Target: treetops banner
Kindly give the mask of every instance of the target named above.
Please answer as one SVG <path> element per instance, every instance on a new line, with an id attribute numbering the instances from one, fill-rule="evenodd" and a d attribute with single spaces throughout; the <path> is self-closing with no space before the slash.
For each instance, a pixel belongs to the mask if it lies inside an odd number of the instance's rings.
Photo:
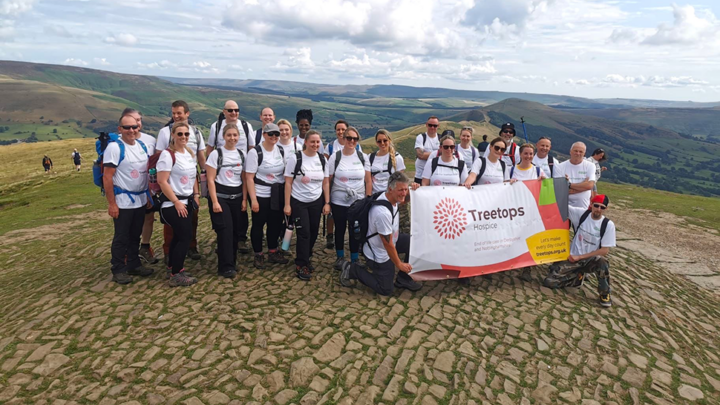
<path id="1" fill-rule="evenodd" d="M 476 186 L 469 190 L 464 187 L 423 187 L 411 192 L 411 230 L 410 263 L 414 269 L 410 273 L 415 280 L 434 280 L 469 277 L 559 261 L 566 260 L 570 250 L 568 208 L 568 187 L 566 178 L 550 179 Z"/>

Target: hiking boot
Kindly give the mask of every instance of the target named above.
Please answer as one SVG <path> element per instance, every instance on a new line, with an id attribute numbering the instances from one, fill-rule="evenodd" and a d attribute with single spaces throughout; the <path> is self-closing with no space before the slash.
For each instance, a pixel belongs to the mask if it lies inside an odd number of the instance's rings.
<path id="1" fill-rule="evenodd" d="M 599 302 L 602 307 L 610 307 L 612 306 L 612 302 L 609 291 L 608 293 L 600 293 L 599 296 Z"/>
<path id="2" fill-rule="evenodd" d="M 201 258 L 201 256 L 198 251 L 197 248 L 189 248 L 187 253 L 187 257 L 192 260 L 200 260 Z"/>
<path id="3" fill-rule="evenodd" d="M 527 282 L 531 282 L 532 281 L 532 277 L 530 268 L 523 268 L 521 271 L 520 279 Z"/>
<path id="4" fill-rule="evenodd" d="M 403 280 L 397 279 L 394 283 L 394 287 L 400 289 L 407 289 L 414 292 L 418 291 L 422 288 L 422 284 L 419 283 L 413 280 Z"/>
<path id="5" fill-rule="evenodd" d="M 262 253 L 258 254 L 256 253 L 254 256 L 254 260 L 253 264 L 255 268 L 260 269 L 264 269 L 265 267 L 265 258 L 263 254 Z"/>
<path id="6" fill-rule="evenodd" d="M 352 264 L 348 262 L 343 260 L 340 271 L 339 280 L 341 286 L 346 287 L 354 287 L 355 283 L 351 278 L 350 272 L 351 270 Z"/>
<path id="7" fill-rule="evenodd" d="M 343 258 L 345 257 L 341 257 L 337 258 L 333 266 L 335 270 L 341 271 L 342 270 L 345 263 L 349 263 Z"/>
<path id="8" fill-rule="evenodd" d="M 118 284 L 123 285 L 131 283 L 133 280 L 131 276 L 127 273 L 123 272 L 121 273 L 114 273 L 112 279 L 112 281 L 117 283 Z"/>
<path id="9" fill-rule="evenodd" d="M 171 267 L 167 267 L 166 270 L 166 275 L 169 280 L 172 276 L 172 269 Z M 189 273 L 183 270 L 184 274 L 188 277 L 192 277 L 193 276 Z"/>
<path id="10" fill-rule="evenodd" d="M 170 287 L 183 286 L 189 286 L 197 283 L 197 279 L 186 274 L 184 270 L 181 270 L 180 272 L 171 276 L 169 282 Z"/>
<path id="11" fill-rule="evenodd" d="M 220 276 L 224 278 L 232 279 L 236 277 L 237 273 L 235 270 L 229 270 L 219 273 L 219 277 Z"/>
<path id="12" fill-rule="evenodd" d="M 242 240 L 238 242 L 238 252 L 242 254 L 246 254 L 250 252 L 249 251 L 248 245 L 246 240 Z"/>
<path id="13" fill-rule="evenodd" d="M 299 279 L 305 281 L 310 281 L 312 277 L 311 272 L 308 267 L 309 266 L 305 266 L 299 267 L 301 266 L 296 266 L 296 274 Z"/>
<path id="14" fill-rule="evenodd" d="M 139 251 L 139 255 L 140 259 L 145 261 L 146 263 L 151 264 L 155 264 L 159 261 L 154 255 L 152 248 L 148 247 L 141 247 Z"/>
<path id="15" fill-rule="evenodd" d="M 268 262 L 274 264 L 286 264 L 290 261 L 289 260 L 288 258 L 284 257 L 284 256 L 279 249 L 273 252 L 268 252 Z"/>
<path id="16" fill-rule="evenodd" d="M 128 274 L 132 276 L 136 276 L 147 277 L 153 274 L 154 270 L 150 268 L 147 268 L 141 265 L 135 269 L 131 270 L 128 271 Z"/>
<path id="17" fill-rule="evenodd" d="M 326 236 L 326 249 L 334 249 L 334 234 L 328 233 Z"/>

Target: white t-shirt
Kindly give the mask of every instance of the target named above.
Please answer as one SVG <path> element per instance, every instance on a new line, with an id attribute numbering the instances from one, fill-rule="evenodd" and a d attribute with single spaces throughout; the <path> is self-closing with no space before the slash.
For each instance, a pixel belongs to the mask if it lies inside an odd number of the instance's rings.
<path id="1" fill-rule="evenodd" d="M 333 176 L 333 180 L 331 192 L 331 203 L 338 205 L 348 207 L 356 200 L 364 198 L 365 194 L 365 174 L 370 171 L 369 158 L 363 154 L 364 164 L 361 161 L 357 154 L 363 152 L 356 152 L 349 156 L 342 155 L 342 154 L 342 149 L 330 156 L 328 163 L 329 164 L 328 173 Z M 339 165 L 335 168 L 335 163 L 338 152 L 342 156 Z"/>
<path id="2" fill-rule="evenodd" d="M 368 239 L 368 243 L 363 246 L 363 250 L 365 257 L 378 263 L 383 263 L 390 260 L 389 256 L 383 245 L 379 235 L 392 235 L 393 244 L 396 244 L 399 236 L 399 222 L 398 207 L 395 203 L 392 214 L 386 207 L 380 206 L 374 206 L 370 208 L 368 216 L 368 236 L 377 233 L 379 234 Z M 378 197 L 378 200 L 387 200 L 385 192 Z"/>
<path id="3" fill-rule="evenodd" d="M 195 162 L 197 162 L 197 155 L 199 151 L 204 151 L 206 147 L 203 137 L 199 130 L 197 135 L 191 124 L 190 129 L 191 134 L 186 146 L 193 152 Z M 158 134 L 156 146 L 155 145 L 156 150 L 164 151 L 169 147 L 169 143 L 171 138 L 171 127 L 163 127 Z"/>
<path id="4" fill-rule="evenodd" d="M 390 173 L 387 172 L 390 164 L 389 153 L 387 155 L 381 156 L 376 155 L 371 166 L 371 173 L 375 173 L 372 177 L 373 187 L 373 193 L 387 190 Z M 405 170 L 404 158 L 398 153 L 396 153 L 395 160 L 395 165 L 392 170 L 392 172 L 401 171 Z M 368 154 L 368 162 L 370 157 Z"/>
<path id="5" fill-rule="evenodd" d="M 595 169 L 595 173 L 596 181 L 599 181 L 600 178 L 602 173 L 602 168 L 599 161 L 598 161 L 594 158 L 591 156 L 584 159 L 586 160 L 594 165 Z"/>
<path id="6" fill-rule="evenodd" d="M 513 163 L 511 158 L 509 154 L 510 154 L 511 150 L 511 145 L 507 147 L 506 151 L 502 158 L 505 163 L 507 167 L 512 167 Z M 515 144 L 516 145 L 515 150 L 515 163 L 518 164 L 522 161 L 521 160 L 519 149 L 520 149 L 519 145 Z M 484 157 L 488 157 L 493 146 L 488 144 L 488 146 L 484 154 Z"/>
<path id="7" fill-rule="evenodd" d="M 517 166 L 510 170 L 512 174 L 511 179 L 515 179 L 519 181 L 542 179 L 548 178 L 542 170 L 539 170 L 539 177 L 538 174 L 538 167 L 532 166 L 527 169 L 521 169 L 518 164 Z"/>
<path id="8" fill-rule="evenodd" d="M 219 154 L 218 149 L 213 150 L 207 160 L 207 166 L 217 169 L 215 182 L 224 186 L 233 187 L 241 187 L 243 182 L 242 173 L 244 168 L 243 165 L 243 161 L 237 149 L 229 150 L 223 147 L 222 148 L 223 156 L 222 167 L 218 168 L 218 162 Z"/>
<path id="9" fill-rule="evenodd" d="M 103 164 L 111 164 L 117 168 L 113 177 L 113 185 L 127 191 L 144 191 L 148 189 L 148 177 L 147 172 L 148 156 L 137 141 L 132 145 L 125 143 L 121 138 L 117 141 L 108 144 L 103 155 Z M 147 196 L 145 193 L 131 196 L 135 200 L 134 204 L 128 194 L 115 194 L 115 201 L 119 209 L 132 209 L 142 207 L 147 204 Z M 120 163 L 120 148 L 117 142 L 123 142 L 125 146 L 125 152 L 123 160 Z"/>
<path id="10" fill-rule="evenodd" d="M 302 161 L 301 172 L 295 178 L 292 184 L 292 189 L 291 196 L 299 201 L 307 203 L 317 200 L 323 194 L 322 184 L 325 177 L 329 177 L 328 165 L 327 161 L 324 172 L 318 153 L 312 157 L 308 156 L 302 151 Z M 293 177 L 293 173 L 297 160 L 297 154 L 292 154 L 288 160 L 285 169 L 285 177 Z"/>
<path id="11" fill-rule="evenodd" d="M 163 150 L 158 160 L 156 167 L 158 172 L 171 172 L 168 181 L 172 189 L 176 196 L 189 196 L 193 195 L 193 186 L 196 181 L 197 170 L 196 165 L 196 161 L 188 151 L 184 151 L 183 153 L 175 152 L 175 165 L 172 164 L 172 157 L 169 151 Z M 162 204 L 161 208 L 172 207 L 173 202 L 167 201 Z M 180 200 L 183 204 L 187 204 L 187 199 Z"/>
<path id="12" fill-rule="evenodd" d="M 461 145 L 457 144 L 456 149 L 459 153 L 461 157 L 471 167 L 475 160 L 479 158 L 480 154 L 478 150 L 474 146 L 470 145 L 468 149 L 464 149 Z M 473 159 L 473 150 L 474 152 L 475 159 Z"/>
<path id="13" fill-rule="evenodd" d="M 550 155 L 548 155 L 544 158 L 539 158 L 536 153 L 533 159 L 532 163 L 536 166 L 540 167 L 545 174 L 547 179 L 551 177 L 558 178 L 558 172 L 557 168 L 561 162 L 557 158 L 553 158 L 554 166 L 552 175 L 551 172 L 548 160 Z"/>
<path id="14" fill-rule="evenodd" d="M 432 160 L 428 161 L 424 169 L 422 176 L 423 179 L 430 179 L 430 186 L 457 186 L 464 183 L 468 176 L 468 169 L 467 164 L 464 164 L 462 172 L 458 172 L 458 159 L 454 157 L 451 162 L 443 162 L 441 157 L 438 160 L 438 164 L 435 172 L 432 174 Z"/>
<path id="15" fill-rule="evenodd" d="M 298 151 L 302 151 L 303 149 L 303 144 L 298 143 L 293 141 L 291 137 L 290 141 L 291 141 L 288 145 L 284 145 L 279 142 L 275 145 L 283 149 L 284 153 L 284 158 L 286 163 L 291 155 L 295 154 Z"/>
<path id="16" fill-rule="evenodd" d="M 304 144 L 305 140 L 299 136 L 293 136 L 292 140 L 298 144 L 301 145 L 301 151 Z M 321 140 L 320 148 L 318 149 L 318 153 L 326 154 L 326 149 L 324 145 Z"/>
<path id="17" fill-rule="evenodd" d="M 141 132 L 140 133 L 140 138 L 139 140 L 144 143 L 150 156 L 154 155 L 156 150 L 156 139 L 152 136 L 148 134 Z"/>
<path id="18" fill-rule="evenodd" d="M 587 180 L 596 181 L 595 174 L 595 166 L 586 160 L 584 160 L 579 164 L 573 165 L 569 159 L 559 165 L 555 169 L 556 177 L 563 177 L 568 176 L 570 183 L 580 183 Z M 568 198 L 569 206 L 585 209 L 589 207 L 591 196 L 591 189 L 583 192 L 574 194 L 570 194 Z"/>
<path id="19" fill-rule="evenodd" d="M 235 148 L 242 150 L 247 156 L 248 150 L 255 146 L 255 130 L 254 132 L 252 126 L 248 121 L 247 123 L 248 127 L 250 144 L 248 147 L 248 136 L 245 132 L 240 120 L 237 120 L 236 124 L 239 130 L 239 138 Z M 222 135 L 224 127 L 226 126 L 226 120 L 223 120 L 217 138 L 217 146 L 216 143 L 216 131 L 217 121 L 212 124 L 210 130 L 208 145 L 214 148 L 224 147 L 225 141 Z"/>
<path id="20" fill-rule="evenodd" d="M 81 156 L 82 155 L 78 152 L 74 152 L 71 154 L 71 158 L 73 159 L 77 156 L 79 159 Z"/>
<path id="21" fill-rule="evenodd" d="M 475 181 L 479 185 L 502 183 L 506 180 L 509 180 L 509 171 L 510 167 L 506 165 L 504 173 L 500 159 L 493 164 L 489 159 L 483 157 L 476 160 L 473 165 L 471 171 L 477 175 L 479 174 L 482 167 L 483 160 L 485 160 L 486 164 L 485 170 L 482 176 Z"/>
<path id="22" fill-rule="evenodd" d="M 285 161 L 278 147 L 274 147 L 272 151 L 266 150 L 261 142 L 261 146 L 263 153 L 263 160 L 259 168 L 258 165 L 258 154 L 255 148 L 252 148 L 248 154 L 246 172 L 256 174 L 256 179 L 259 179 L 269 184 L 284 183 L 285 179 L 284 180 Z M 255 184 L 255 192 L 257 197 L 268 198 L 271 196 L 271 187 L 266 185 L 258 184 L 256 180 Z M 283 153 L 288 153 L 288 150 Z"/>
<path id="23" fill-rule="evenodd" d="M 592 213 L 585 220 L 575 234 L 571 244 L 570 255 L 583 255 L 594 251 L 600 249 L 600 230 L 604 216 L 597 220 L 592 220 Z M 602 247 L 616 247 L 616 229 L 613 222 L 609 221 L 604 235 L 601 242 Z M 588 210 L 574 207 L 569 207 L 569 218 L 576 229 L 581 216 Z"/>
<path id="24" fill-rule="evenodd" d="M 419 147 L 425 152 L 430 152 L 439 150 L 439 139 L 440 137 L 436 135 L 435 137 L 426 136 L 426 139 L 423 145 L 423 134 L 419 134 L 416 138 L 414 148 L 416 151 Z M 432 155 L 428 160 L 424 160 L 417 158 L 415 164 L 416 172 L 415 177 L 419 179 L 424 172 L 425 165 L 432 159 Z"/>
<path id="25" fill-rule="evenodd" d="M 430 154 L 428 161 L 431 161 L 433 158 L 442 156 L 442 151 L 439 149 Z M 464 155 L 461 153 L 456 149 L 453 153 L 454 157 L 467 162 L 465 159 Z M 472 164 L 468 164 L 469 167 Z"/>

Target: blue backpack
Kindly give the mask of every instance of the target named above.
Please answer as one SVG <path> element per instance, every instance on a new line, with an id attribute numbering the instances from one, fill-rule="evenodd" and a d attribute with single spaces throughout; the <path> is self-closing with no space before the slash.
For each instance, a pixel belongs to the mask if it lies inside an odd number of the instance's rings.
<path id="1" fill-rule="evenodd" d="M 121 136 L 116 133 L 109 133 L 101 132 L 99 137 L 96 138 L 96 152 L 98 153 L 98 157 L 93 164 L 93 178 L 94 184 L 100 188 L 103 195 L 105 194 L 103 179 L 104 172 L 103 159 L 105 150 L 110 143 L 117 143 L 120 150 L 120 157 L 118 163 L 118 167 L 125 157 L 125 144 L 119 141 Z M 115 186 L 113 188 L 115 195 L 123 194 L 127 194 L 132 202 L 134 203 L 134 195 L 149 194 L 149 190 L 145 190 L 137 192 L 125 190 Z M 147 155 L 148 153 L 147 148 L 143 142 L 139 140 L 136 140 L 140 145 Z"/>

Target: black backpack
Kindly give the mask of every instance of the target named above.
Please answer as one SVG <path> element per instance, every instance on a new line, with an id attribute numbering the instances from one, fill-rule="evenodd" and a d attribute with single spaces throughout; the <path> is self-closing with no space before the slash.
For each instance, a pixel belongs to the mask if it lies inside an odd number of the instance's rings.
<path id="1" fill-rule="evenodd" d="M 295 155 L 296 155 L 296 159 L 297 159 L 295 167 L 293 171 L 293 180 L 300 174 L 305 175 L 303 171 L 302 170 L 302 151 L 297 151 Z M 319 153 L 317 154 L 321 162 L 323 173 L 326 165 L 326 160 L 323 154 Z"/>
<path id="2" fill-rule="evenodd" d="M 264 154 L 261 145 L 257 144 L 254 149 L 257 153 L 258 159 L 257 157 L 258 163 L 257 161 L 258 170 L 262 163 Z M 254 179 L 255 183 L 266 186 L 270 186 L 272 185 L 259 178 L 258 179 L 256 171 Z M 281 155 L 284 161 L 284 150 L 282 147 L 276 146 L 278 148 Z"/>
<path id="3" fill-rule="evenodd" d="M 381 171 L 372 171 L 372 166 L 374 162 L 375 158 L 377 154 L 377 150 L 376 152 L 374 152 L 369 155 L 369 159 L 371 168 L 371 176 L 375 177 L 374 176 L 384 171 L 387 171 L 388 174 L 392 174 L 392 173 L 395 168 L 396 167 L 393 167 L 392 159 L 388 159 L 388 166 L 386 170 Z M 395 157 L 399 156 L 399 153 L 395 152 Z"/>
<path id="4" fill-rule="evenodd" d="M 218 155 L 217 165 L 218 167 L 218 171 L 219 173 L 219 169 L 224 166 L 222 166 L 223 158 L 223 154 L 222 147 L 217 149 Z M 243 168 L 245 165 L 245 158 L 244 153 L 239 149 L 235 149 L 238 151 L 242 164 Z"/>
<path id="5" fill-rule="evenodd" d="M 224 113 L 220 112 L 218 119 L 216 123 L 215 134 L 215 142 L 213 147 L 218 150 L 218 142 L 221 126 L 222 128 L 222 123 L 225 119 Z M 248 149 L 250 144 L 249 145 L 250 136 L 248 124 L 245 120 L 240 120 L 243 129 L 246 135 Z"/>
<path id="6" fill-rule="evenodd" d="M 601 223 L 600 232 L 600 237 L 599 244 L 598 248 L 602 248 L 602 238 L 604 237 L 609 221 L 609 219 L 605 217 Z M 591 210 L 587 210 L 581 216 L 577 226 L 573 228 L 575 235 L 581 226 L 588 217 L 592 212 Z"/>
<path id="7" fill-rule="evenodd" d="M 481 167 L 479 172 L 476 178 L 475 185 L 479 185 L 480 183 L 481 178 L 486 170 L 486 166 L 487 158 L 482 156 L 479 158 L 481 161 Z M 499 161 L 501 165 L 503 173 L 503 180 L 505 175 L 506 166 L 505 162 L 501 159 L 499 159 Z"/>
<path id="8" fill-rule="evenodd" d="M 372 195 L 356 201 L 352 203 L 348 209 L 347 214 L 348 220 L 351 225 L 350 230 L 352 234 L 350 237 L 353 237 L 360 242 L 359 245 L 361 249 L 370 238 L 378 235 L 378 232 L 368 235 L 369 225 L 369 211 L 374 206 L 383 206 L 389 210 L 394 221 L 399 210 L 393 214 L 393 208 L 391 203 L 386 200 L 378 200 L 378 197 L 385 192 L 378 192 Z"/>

